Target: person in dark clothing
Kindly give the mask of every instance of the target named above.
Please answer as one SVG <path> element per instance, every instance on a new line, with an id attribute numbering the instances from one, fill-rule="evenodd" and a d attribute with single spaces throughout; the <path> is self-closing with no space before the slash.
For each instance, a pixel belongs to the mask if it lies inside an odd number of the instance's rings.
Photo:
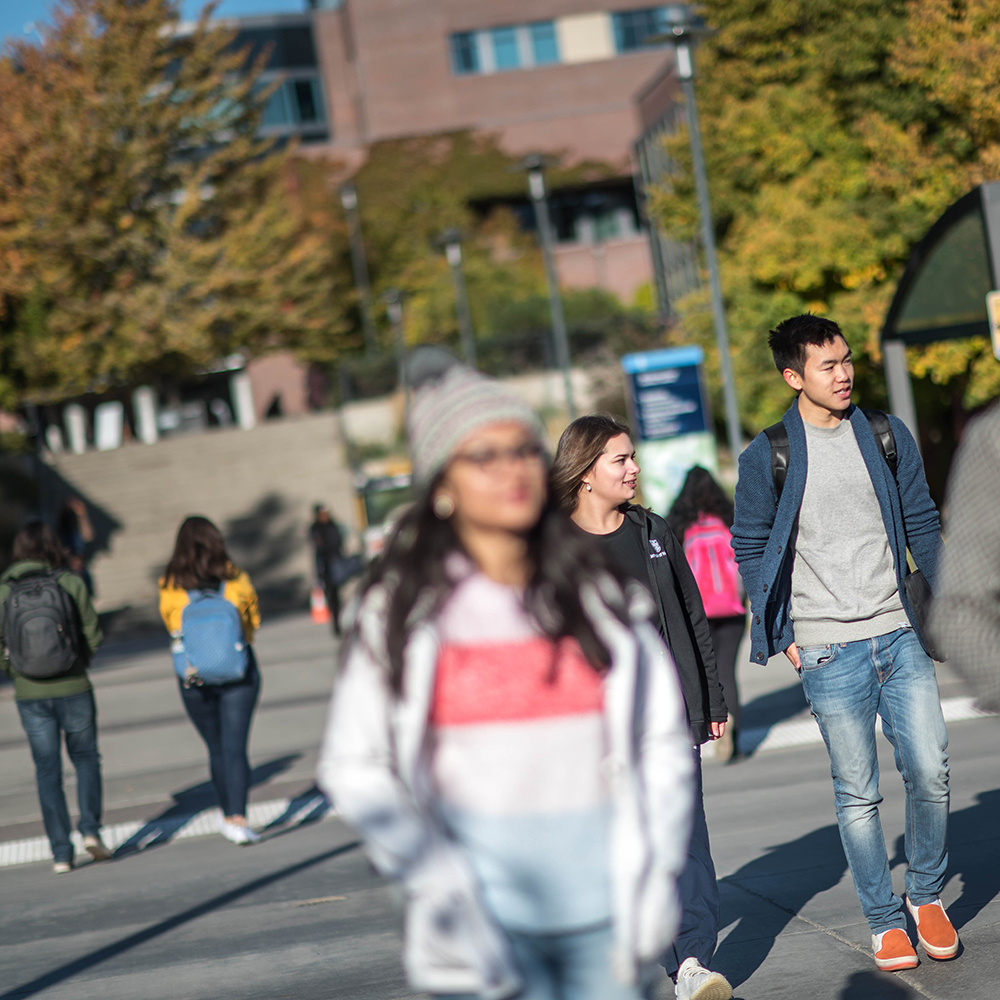
<path id="1" fill-rule="evenodd" d="M 340 614 L 341 607 L 338 576 L 338 564 L 343 558 L 343 537 L 340 527 L 332 518 L 328 508 L 323 504 L 315 504 L 314 509 L 314 520 L 309 530 L 310 537 L 314 550 L 317 577 L 324 591 L 331 617 L 334 635 L 341 636 Z"/>
<path id="2" fill-rule="evenodd" d="M 81 577 L 66 568 L 66 555 L 54 531 L 40 521 L 23 528 L 13 539 L 13 563 L 0 577 L 0 608 L 9 600 L 19 581 L 56 574 L 56 583 L 67 592 L 76 610 L 74 626 L 79 630 L 78 657 L 68 670 L 46 677 L 25 676 L 16 669 L 8 653 L 15 637 L 1 634 L 7 617 L 0 613 L 0 669 L 13 678 L 15 698 L 19 716 L 29 742 L 36 773 L 36 782 L 44 825 L 54 859 L 55 874 L 70 873 L 74 863 L 74 849 L 71 839 L 71 822 L 63 789 L 61 747 L 63 737 L 77 776 L 77 796 L 80 816 L 78 826 L 84 847 L 94 860 L 105 860 L 111 856 L 101 837 L 103 790 L 97 735 L 96 704 L 87 668 L 103 637 L 96 612 Z"/>
<path id="3" fill-rule="evenodd" d="M 94 585 L 88 564 L 95 538 L 95 533 L 84 502 L 79 496 L 73 496 L 65 501 L 60 511 L 57 523 L 57 532 L 59 541 L 66 554 L 66 567 L 78 575 L 83 580 L 90 597 L 94 596 Z"/>
<path id="4" fill-rule="evenodd" d="M 716 745 L 716 758 L 731 762 L 741 759 L 738 743 L 740 708 L 736 672 L 738 649 L 746 629 L 745 597 L 731 544 L 731 529 L 734 513 L 733 503 L 707 469 L 697 465 L 688 471 L 684 483 L 667 516 L 667 520 L 684 549 L 699 587 L 709 624 L 716 657 L 718 673 L 729 715 L 726 732 Z"/>
<path id="5" fill-rule="evenodd" d="M 567 427 L 560 439 L 550 475 L 552 500 L 600 547 L 617 569 L 649 588 L 658 612 L 660 631 L 674 659 L 684 697 L 696 763 L 695 813 L 687 863 L 677 883 L 683 913 L 676 941 L 661 960 L 674 983 L 678 1000 L 729 1000 L 733 989 L 722 974 L 707 969 L 718 942 L 719 894 L 706 823 L 701 782 L 700 744 L 723 737 L 728 713 L 718 677 L 710 630 L 699 590 L 680 544 L 665 519 L 630 502 L 635 498 L 639 471 L 628 425 L 614 417 L 599 414 L 580 417 Z"/>

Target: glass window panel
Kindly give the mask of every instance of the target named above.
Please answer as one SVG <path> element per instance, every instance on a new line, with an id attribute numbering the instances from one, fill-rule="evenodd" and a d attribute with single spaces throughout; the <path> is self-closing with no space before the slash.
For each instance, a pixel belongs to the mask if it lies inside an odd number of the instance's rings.
<path id="1" fill-rule="evenodd" d="M 292 81 L 291 85 L 293 93 L 294 105 L 297 111 L 297 120 L 301 123 L 309 123 L 319 121 L 318 96 L 315 90 L 315 82 L 309 79 Z"/>
<path id="2" fill-rule="evenodd" d="M 277 126 L 290 124 L 291 120 L 286 98 L 286 89 L 283 84 L 271 95 L 263 111 L 262 126 Z"/>
<path id="3" fill-rule="evenodd" d="M 457 75 L 461 75 L 480 72 L 480 67 L 476 42 L 475 34 L 470 32 L 452 34 L 451 39 L 451 49 L 453 70 Z"/>
<path id="4" fill-rule="evenodd" d="M 664 8 L 650 8 L 638 10 L 619 12 L 612 15 L 616 47 L 618 52 L 632 51 L 644 47 L 648 38 L 660 33 L 666 29 L 666 12 Z"/>
<path id="5" fill-rule="evenodd" d="M 985 295 L 991 290 L 992 282 L 984 225 L 981 210 L 977 207 L 956 222 L 930 251 L 911 285 L 909 293 L 897 320 L 897 330 L 904 336 L 926 330 L 986 321 Z"/>
<path id="6" fill-rule="evenodd" d="M 520 67 L 520 59 L 517 41 L 516 29 L 512 27 L 504 27 L 491 30 L 495 67 L 498 71 L 514 69 Z"/>
<path id="7" fill-rule="evenodd" d="M 534 63 L 540 65 L 555 63 L 559 62 L 558 46 L 554 22 L 541 22 L 530 25 L 531 40 Z"/>

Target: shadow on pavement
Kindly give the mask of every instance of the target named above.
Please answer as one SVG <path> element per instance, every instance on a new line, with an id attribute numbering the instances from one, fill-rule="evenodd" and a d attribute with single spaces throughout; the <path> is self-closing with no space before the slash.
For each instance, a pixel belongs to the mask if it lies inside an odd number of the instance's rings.
<path id="1" fill-rule="evenodd" d="M 158 816 L 146 822 L 135 834 L 116 849 L 113 856 L 117 859 L 166 843 L 195 815 L 218 804 L 213 786 L 209 780 L 173 794 L 174 804 Z M 254 767 L 251 773 L 251 787 L 264 783 L 276 775 L 288 770 L 302 755 L 298 753 L 277 758 Z"/>
<path id="2" fill-rule="evenodd" d="M 352 841 L 247 883 L 240 887 L 228 891 L 187 909 L 152 926 L 63 965 L 20 986 L 16 986 L 0 994 L 0 1000 L 21 1000 L 41 992 L 97 965 L 167 933 L 187 923 L 232 903 L 261 889 L 359 847 L 359 842 Z"/>
<path id="3" fill-rule="evenodd" d="M 881 974 L 874 972 L 863 971 L 853 973 L 848 980 L 848 984 L 840 994 L 840 1000 L 907 1000 L 918 995 L 886 974 Z"/>
<path id="4" fill-rule="evenodd" d="M 788 686 L 759 696 L 741 706 L 741 729 L 746 730 L 757 728 L 767 728 L 798 715 L 805 711 L 808 707 L 801 683 L 796 682 Z"/>
<path id="5" fill-rule="evenodd" d="M 955 927 L 960 930 L 1000 894 L 1000 839 L 997 832 L 1000 828 L 1000 788 L 977 794 L 975 804 L 953 813 L 949 816 L 949 862 L 946 879 L 962 876 L 963 893 L 947 909 Z M 890 865 L 905 864 L 904 837 L 900 835 L 895 842 L 895 854 Z"/>
<path id="6" fill-rule="evenodd" d="M 713 960 L 713 968 L 725 975 L 735 987 L 754 974 L 768 956 L 778 936 L 814 896 L 837 885 L 848 868 L 836 823 L 813 831 L 793 841 L 771 848 L 766 855 L 756 858 L 719 882 L 722 897 L 720 927 L 726 927 L 737 922 L 720 945 Z"/>

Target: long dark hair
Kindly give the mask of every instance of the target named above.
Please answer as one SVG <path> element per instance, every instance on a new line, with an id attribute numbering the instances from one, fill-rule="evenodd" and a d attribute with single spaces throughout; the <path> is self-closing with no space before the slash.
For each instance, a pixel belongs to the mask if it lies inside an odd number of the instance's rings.
<path id="1" fill-rule="evenodd" d="M 164 573 L 166 585 L 188 590 L 194 589 L 207 582 L 235 579 L 239 572 L 230 559 L 221 533 L 214 523 L 202 516 L 188 516 L 180 526 L 172 556 Z"/>
<path id="2" fill-rule="evenodd" d="M 609 440 L 622 434 L 631 435 L 631 431 L 627 423 L 612 414 L 598 413 L 579 417 L 567 426 L 560 438 L 549 476 L 550 492 L 554 505 L 567 515 L 572 514 L 578 505 L 582 478 L 593 466 L 604 450 Z"/>
<path id="3" fill-rule="evenodd" d="M 24 526 L 14 537 L 12 545 L 12 556 L 14 561 L 37 560 L 47 563 L 52 569 L 66 566 L 66 553 L 55 532 L 49 525 L 41 521 L 33 521 Z"/>
<path id="4" fill-rule="evenodd" d="M 732 527 L 734 512 L 733 503 L 708 470 L 700 466 L 694 466 L 688 472 L 681 490 L 670 509 L 667 518 L 668 523 L 678 538 L 682 542 L 687 529 L 696 522 L 701 514 L 713 515 L 721 519 L 728 529 Z"/>
<path id="5" fill-rule="evenodd" d="M 436 482 L 427 487 L 395 526 L 382 557 L 372 566 L 364 586 L 366 591 L 384 581 L 390 595 L 385 624 L 389 676 L 392 689 L 398 694 L 402 689 L 405 649 L 416 623 L 418 604 L 420 619 L 436 615 L 457 585 L 447 571 L 447 558 L 453 553 L 465 553 L 451 522 L 436 517 L 432 505 Z M 614 594 L 625 595 L 620 577 L 566 517 L 549 504 L 527 536 L 528 554 L 532 569 L 525 595 L 525 608 L 546 635 L 556 641 L 564 637 L 576 639 L 591 666 L 600 673 L 610 666 L 610 653 L 585 612 L 580 595 L 581 581 L 603 578 L 615 582 Z M 610 610 L 624 622 L 628 620 L 624 601 L 609 600 L 603 588 L 601 593 Z"/>

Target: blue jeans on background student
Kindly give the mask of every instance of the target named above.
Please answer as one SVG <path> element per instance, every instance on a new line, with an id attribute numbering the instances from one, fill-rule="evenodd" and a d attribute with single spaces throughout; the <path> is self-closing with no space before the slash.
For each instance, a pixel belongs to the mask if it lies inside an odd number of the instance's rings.
<path id="1" fill-rule="evenodd" d="M 874 935 L 906 924 L 903 903 L 893 891 L 878 806 L 881 802 L 875 728 L 877 715 L 881 716 L 883 731 L 894 750 L 896 767 L 903 779 L 906 796 L 905 851 L 908 865 L 905 880 L 907 898 L 916 907 L 939 898 L 947 866 L 947 829 L 949 806 L 949 772 L 946 734 L 933 662 L 922 649 L 912 629 L 902 628 L 883 636 L 846 643 L 799 648 L 802 684 L 830 754 L 837 817 L 844 849 L 862 908 Z"/>
<path id="2" fill-rule="evenodd" d="M 531 934 L 507 931 L 514 957 L 525 983 L 524 989 L 511 1000 L 641 1000 L 645 994 L 640 988 L 624 985 L 615 978 L 612 962 L 613 930 L 609 923 L 592 928 L 569 932 L 545 934 L 539 933 Z M 437 1000 L 478 1000 L 474 995 L 441 995 Z"/>
<path id="3" fill-rule="evenodd" d="M 251 773 L 247 750 L 252 715 L 259 696 L 260 677 L 252 647 L 246 674 L 241 681 L 223 685 L 179 686 L 185 709 L 208 748 L 211 780 L 224 816 L 245 816 Z"/>
<path id="4" fill-rule="evenodd" d="M 74 852 L 70 837 L 72 828 L 62 782 L 61 738 L 64 733 L 67 751 L 76 771 L 79 814 L 78 830 L 82 836 L 100 836 L 102 808 L 102 785 L 99 754 L 97 744 L 96 707 L 93 692 L 52 698 L 17 701 L 17 706 L 23 728 L 27 736 L 35 766 L 38 794 L 46 832 L 55 862 L 73 862 Z"/>

